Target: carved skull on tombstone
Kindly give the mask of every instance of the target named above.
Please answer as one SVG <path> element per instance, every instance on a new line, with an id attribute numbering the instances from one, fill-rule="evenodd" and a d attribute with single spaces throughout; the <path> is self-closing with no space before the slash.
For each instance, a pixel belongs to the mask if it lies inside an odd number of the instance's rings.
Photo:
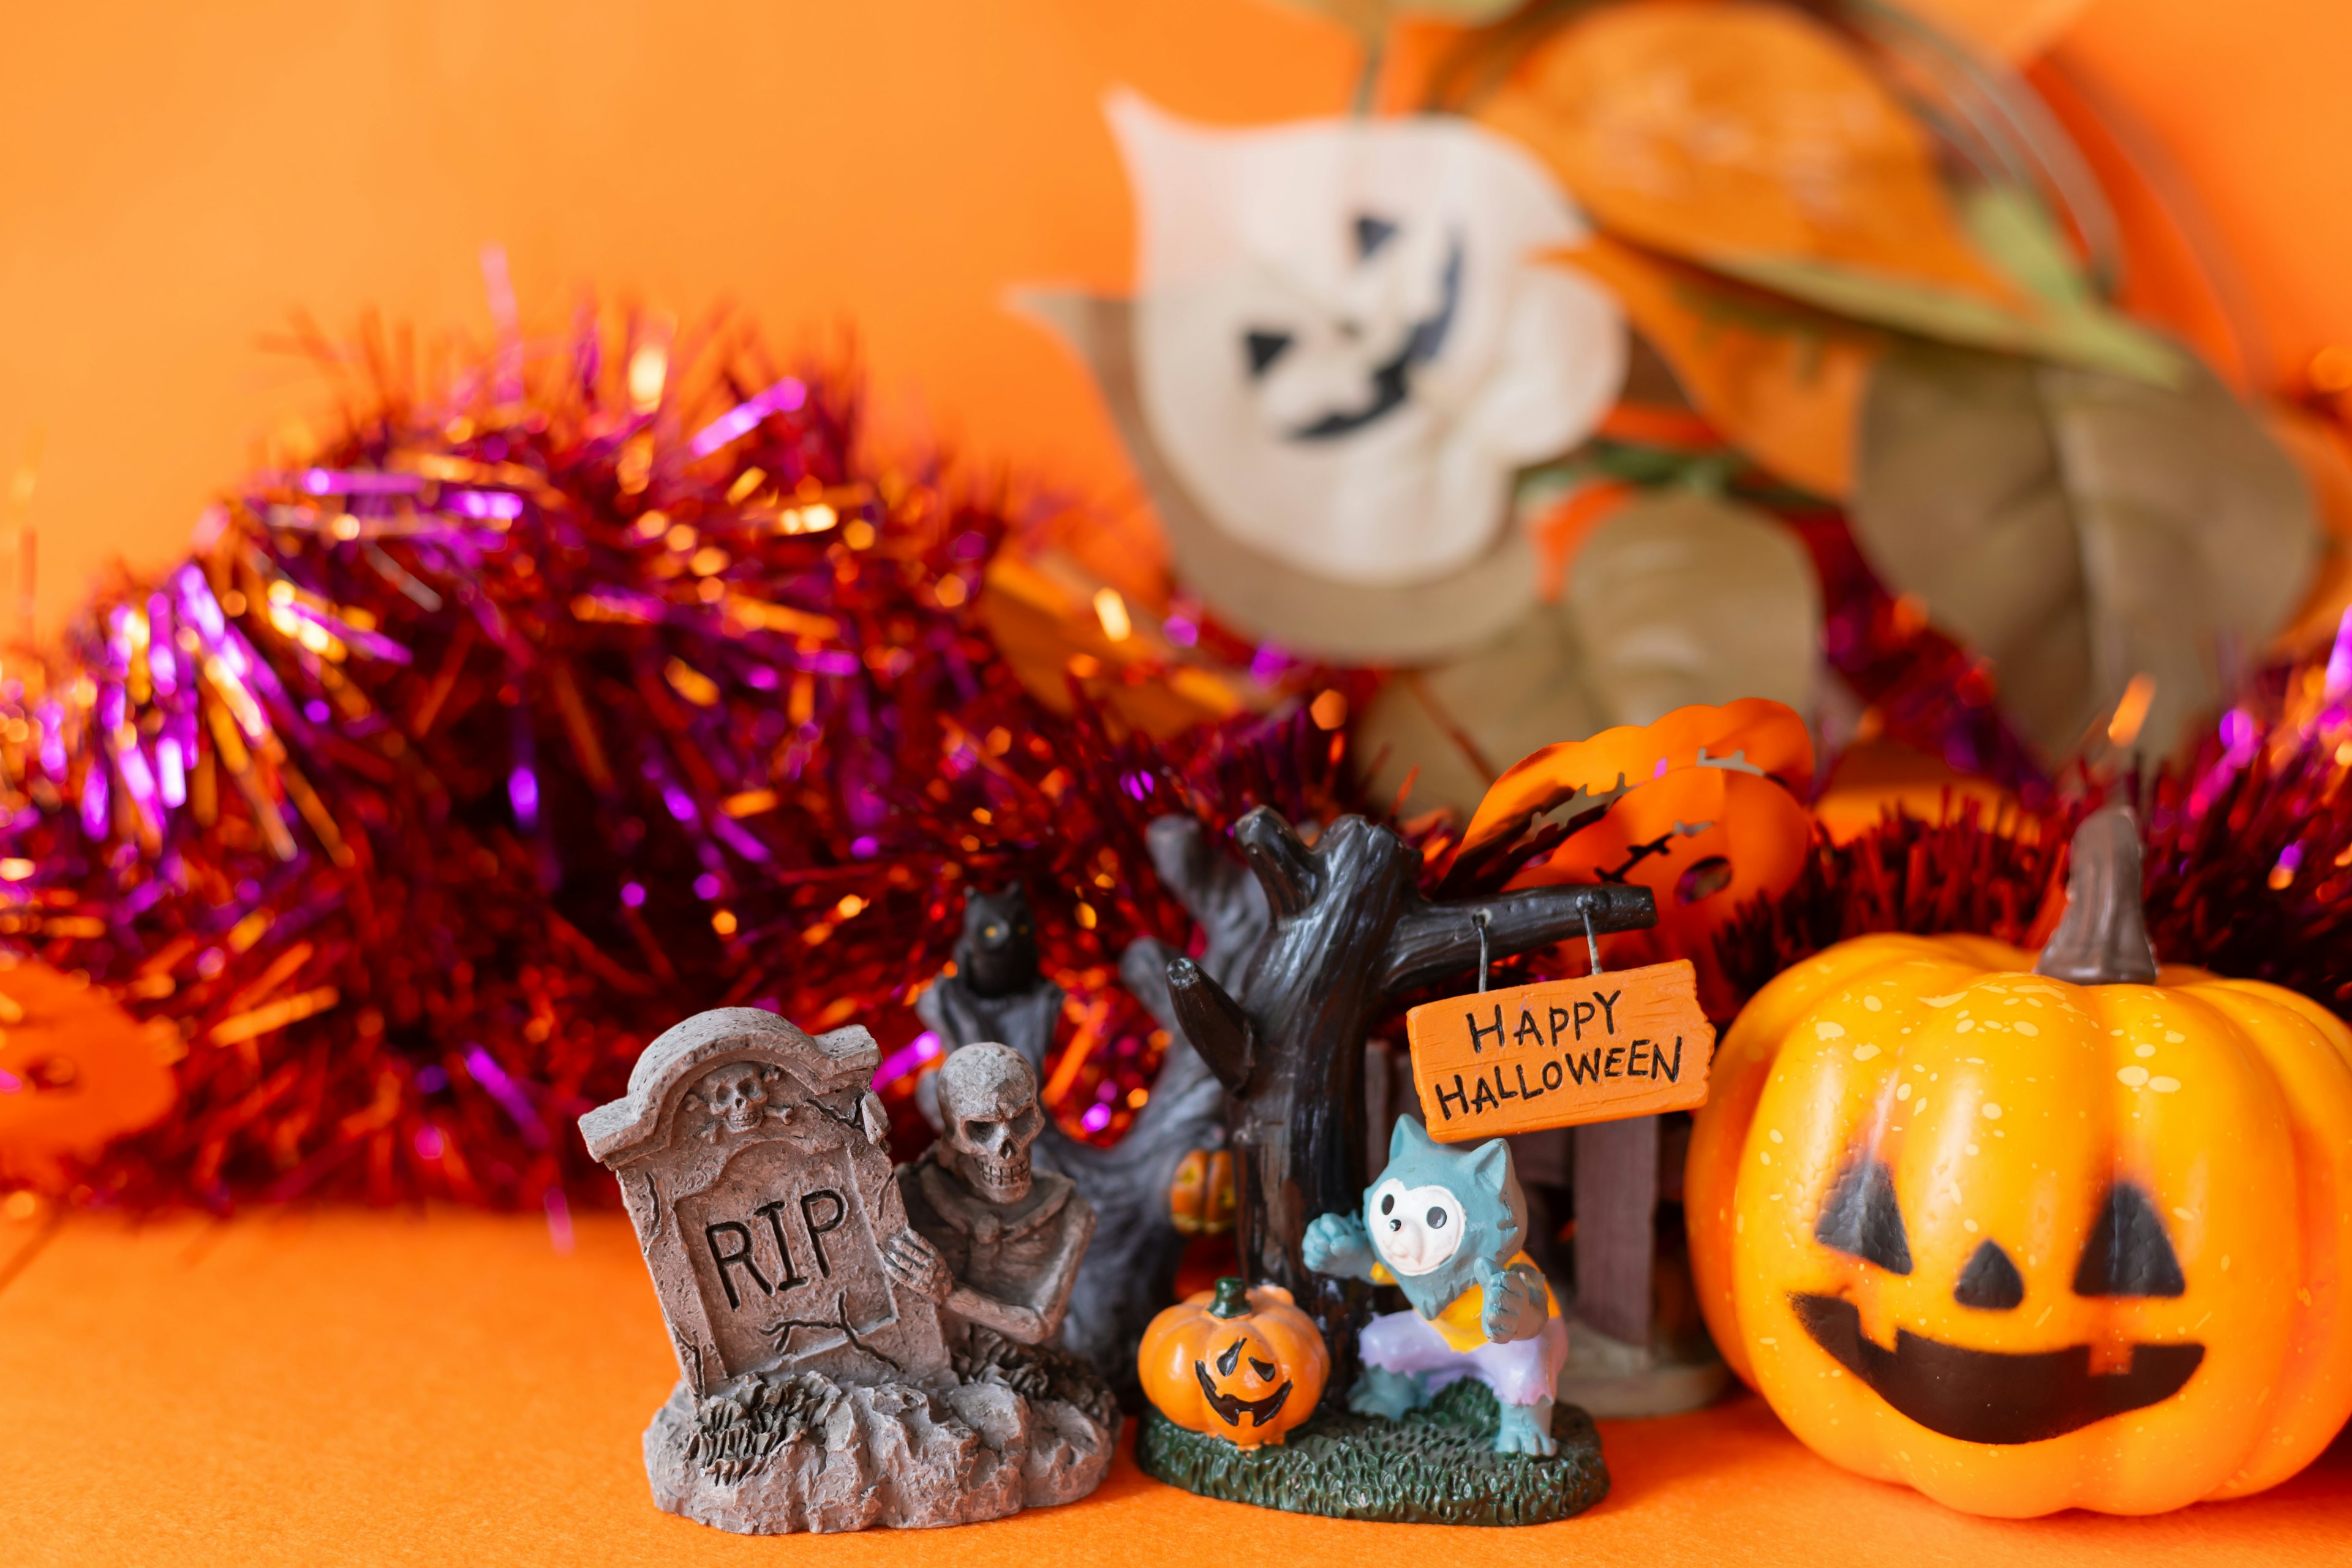
<path id="1" fill-rule="evenodd" d="M 755 1131 L 769 1115 L 770 1098 L 765 1080 L 775 1069 L 764 1070 L 756 1063 L 740 1062 L 724 1065 L 707 1074 L 698 1085 L 693 1097 L 712 1114 L 713 1121 L 702 1133 L 707 1142 L 716 1137 L 721 1122 L 728 1131 L 740 1133 Z"/>

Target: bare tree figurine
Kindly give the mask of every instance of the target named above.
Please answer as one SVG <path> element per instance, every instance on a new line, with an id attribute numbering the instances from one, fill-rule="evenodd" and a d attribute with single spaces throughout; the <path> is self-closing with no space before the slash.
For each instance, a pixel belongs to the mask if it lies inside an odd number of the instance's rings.
<path id="1" fill-rule="evenodd" d="M 1321 1324 L 1335 1362 L 1328 1388 L 1344 1391 L 1353 1380 L 1354 1338 L 1367 1288 L 1308 1273 L 1300 1258 L 1305 1229 L 1318 1215 L 1353 1212 L 1367 1183 L 1361 1072 L 1366 1038 L 1378 1016 L 1411 991 L 1475 973 L 1480 963 L 1535 951 L 1591 929 L 1595 934 L 1645 928 L 1656 919 L 1649 889 L 1623 885 L 1561 886 L 1507 893 L 1457 903 L 1431 903 L 1417 893 L 1420 854 L 1395 833 L 1355 816 L 1338 818 L 1310 847 L 1279 814 L 1260 806 L 1237 823 L 1233 835 L 1263 889 L 1273 918 L 1242 980 L 1241 999 L 1190 959 L 1168 964 L 1169 994 L 1186 1037 L 1228 1091 L 1238 1179 L 1240 1264 L 1253 1280 L 1285 1286 Z"/>

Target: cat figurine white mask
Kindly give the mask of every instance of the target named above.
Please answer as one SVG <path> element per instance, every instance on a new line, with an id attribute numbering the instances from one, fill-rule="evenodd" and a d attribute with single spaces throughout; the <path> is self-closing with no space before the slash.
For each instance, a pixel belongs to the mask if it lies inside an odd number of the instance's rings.
<path id="1" fill-rule="evenodd" d="M 1135 351 L 1142 411 L 1170 463 L 1215 527 L 1289 566 L 1328 581 L 1364 586 L 1412 585 L 1460 570 L 1486 552 L 1506 524 L 1512 471 L 1564 451 L 1590 432 L 1617 395 L 1626 365 L 1626 327 L 1613 300 L 1579 275 L 1532 258 L 1584 239 L 1588 231 L 1563 195 L 1528 154 L 1466 121 L 1436 117 L 1318 120 L 1242 131 L 1202 128 L 1170 117 L 1130 92 L 1118 92 L 1107 107 L 1136 195 L 1139 232 Z"/>

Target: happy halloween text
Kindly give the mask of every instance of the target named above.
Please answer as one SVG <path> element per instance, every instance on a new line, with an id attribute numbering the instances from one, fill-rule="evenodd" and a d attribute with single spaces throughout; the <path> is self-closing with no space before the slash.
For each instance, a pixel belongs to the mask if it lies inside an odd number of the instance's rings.
<path id="1" fill-rule="evenodd" d="M 1453 1088 L 1440 1089 L 1437 1098 L 1442 1117 L 1450 1122 L 1456 1113 L 1499 1107 L 1505 1100 L 1532 1100 L 1568 1085 L 1616 1078 L 1643 1078 L 1679 1082 L 1683 1058 L 1683 1037 L 1675 1035 L 1670 1059 L 1664 1046 L 1642 1037 L 1624 1044 L 1597 1044 L 1578 1054 L 1570 1052 L 1548 1057 L 1538 1066 L 1537 1082 L 1529 1084 L 1527 1062 L 1496 1063 L 1473 1079 L 1466 1091 L 1462 1074 L 1453 1074 Z M 1545 1047 L 1559 1052 L 1564 1029 L 1573 1044 L 1583 1042 L 1585 1026 L 1598 1015 L 1605 1036 L 1615 1036 L 1614 1006 L 1622 994 L 1622 987 L 1605 994 L 1596 988 L 1590 1000 L 1580 1000 L 1566 1009 L 1557 1006 L 1548 1008 L 1549 1037 L 1531 1009 L 1523 1007 L 1507 1046 Z M 1498 1054 L 1505 1049 L 1503 1009 L 1496 1005 L 1491 1024 L 1481 1024 L 1475 1010 L 1465 1014 L 1474 1050 L 1483 1054 L 1490 1044 Z"/>
<path id="2" fill-rule="evenodd" d="M 1433 1136 L 1449 1142 L 1685 1107 L 1703 1102 L 1714 1035 L 1696 1000 L 1695 973 L 1685 961 L 1573 981 L 1550 982 L 1417 1006 L 1408 1016 L 1415 1082 Z"/>

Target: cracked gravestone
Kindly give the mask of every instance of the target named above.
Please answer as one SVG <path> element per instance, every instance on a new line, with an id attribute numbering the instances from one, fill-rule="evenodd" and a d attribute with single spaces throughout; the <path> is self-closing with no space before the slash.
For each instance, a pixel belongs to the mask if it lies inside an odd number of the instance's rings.
<path id="1" fill-rule="evenodd" d="M 706 1011 L 664 1033 L 639 1058 L 625 1097 L 581 1118 L 586 1146 L 619 1181 L 679 1365 L 681 1383 L 646 1431 L 644 1452 L 658 1504 L 708 1524 L 748 1534 L 969 1523 L 1087 1494 L 1107 1468 L 1116 1428 L 1027 1346 L 957 1356 L 933 1299 L 900 1286 L 884 1264 L 884 1248 L 908 1226 L 885 1142 L 887 1123 L 868 1085 L 879 1054 L 867 1031 L 855 1026 L 815 1037 L 758 1008 Z"/>

